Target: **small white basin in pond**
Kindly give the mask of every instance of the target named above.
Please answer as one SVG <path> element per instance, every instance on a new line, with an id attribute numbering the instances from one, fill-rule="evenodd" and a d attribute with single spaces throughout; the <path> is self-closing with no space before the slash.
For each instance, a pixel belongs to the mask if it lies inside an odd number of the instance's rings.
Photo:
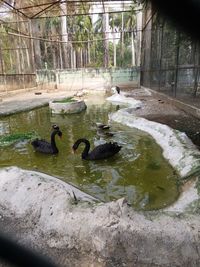
<path id="1" fill-rule="evenodd" d="M 67 98 L 65 98 L 57 100 L 54 100 L 49 102 L 49 106 L 52 112 L 52 113 L 57 114 L 70 114 L 77 113 L 81 112 L 81 111 L 86 109 L 87 107 L 84 101 L 82 100 L 77 100 L 71 97 Z"/>

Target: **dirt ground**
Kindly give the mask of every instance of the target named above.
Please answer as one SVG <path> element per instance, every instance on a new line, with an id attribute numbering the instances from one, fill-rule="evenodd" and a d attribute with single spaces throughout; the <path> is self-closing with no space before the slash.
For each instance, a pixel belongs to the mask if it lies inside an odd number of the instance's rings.
<path id="1" fill-rule="evenodd" d="M 143 106 L 141 109 L 137 109 L 135 112 L 136 115 L 156 122 L 168 125 L 172 128 L 186 133 L 189 138 L 191 139 L 194 144 L 200 147 L 200 119 L 195 117 L 175 106 L 166 99 L 161 98 L 155 95 L 149 95 L 145 94 L 143 89 L 136 89 L 131 91 L 127 91 L 127 96 L 139 100 L 143 102 Z"/>

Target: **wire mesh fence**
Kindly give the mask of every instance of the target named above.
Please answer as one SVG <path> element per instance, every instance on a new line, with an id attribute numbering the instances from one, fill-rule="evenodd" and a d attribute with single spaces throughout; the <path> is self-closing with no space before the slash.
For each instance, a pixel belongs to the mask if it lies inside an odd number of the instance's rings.
<path id="1" fill-rule="evenodd" d="M 115 85 L 121 86 L 128 85 L 132 87 L 139 87 L 139 79 L 140 69 L 136 67 L 130 68 L 90 68 L 68 69 L 61 69 L 53 70 L 45 69 L 37 70 L 36 73 L 37 81 L 37 85 L 42 89 L 53 89 L 51 88 L 60 89 L 64 89 L 68 91 L 80 90 L 84 89 L 89 90 L 95 90 L 99 91 L 107 89 L 110 89 L 111 86 L 117 86 Z"/>
<path id="2" fill-rule="evenodd" d="M 159 14 L 154 14 L 147 22 L 143 29 L 141 67 L 141 85 L 145 86 L 168 95 L 200 107 L 200 86 L 199 82 L 200 78 L 199 72 L 200 64 L 200 47 L 199 43 L 192 40 L 191 37 L 178 30 L 168 21 L 164 18 L 159 16 Z"/>

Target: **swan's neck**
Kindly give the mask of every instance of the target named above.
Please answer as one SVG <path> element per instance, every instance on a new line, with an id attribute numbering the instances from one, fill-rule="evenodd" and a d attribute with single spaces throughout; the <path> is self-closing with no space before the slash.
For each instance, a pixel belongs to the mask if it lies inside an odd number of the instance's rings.
<path id="1" fill-rule="evenodd" d="M 90 148 L 90 142 L 86 139 L 80 139 L 80 144 L 81 142 L 85 144 L 85 147 L 82 153 L 82 159 L 86 159 L 88 155 Z"/>
<path id="2" fill-rule="evenodd" d="M 51 145 L 54 152 L 58 152 L 58 149 L 55 142 L 55 135 L 58 133 L 55 131 L 53 131 L 51 135 Z"/>

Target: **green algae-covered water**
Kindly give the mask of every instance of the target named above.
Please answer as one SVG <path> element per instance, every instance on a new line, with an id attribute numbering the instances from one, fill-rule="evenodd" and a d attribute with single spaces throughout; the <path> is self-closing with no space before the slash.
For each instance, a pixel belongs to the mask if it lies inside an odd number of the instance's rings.
<path id="1" fill-rule="evenodd" d="M 59 155 L 48 155 L 35 152 L 29 140 L 19 141 L 9 146 L 0 147 L 0 167 L 11 166 L 17 166 L 26 169 L 40 171 L 57 177 L 65 181 L 73 184 L 82 190 L 106 202 L 124 197 L 135 209 L 146 210 L 162 208 L 174 202 L 178 195 L 177 176 L 172 168 L 163 157 L 161 149 L 150 136 L 136 129 L 132 129 L 123 125 L 112 123 L 111 131 L 115 135 L 112 137 L 104 137 L 97 135 L 96 122 L 108 123 L 108 113 L 116 111 L 116 106 L 106 102 L 102 104 L 91 104 L 87 103 L 88 107 L 86 111 L 78 114 L 64 115 L 52 115 L 48 107 L 41 108 L 1 118 L 0 121 L 0 136 L 7 134 L 25 133 L 33 131 L 43 139 L 50 140 L 51 125 L 55 123 L 59 125 L 63 133 L 62 139 L 57 138 L 56 141 L 59 151 Z M 81 159 L 81 155 L 84 145 L 80 145 L 76 154 L 73 154 L 71 148 L 74 142 L 81 137 L 87 138 L 91 143 L 91 148 L 106 141 L 117 141 L 122 147 L 121 151 L 113 157 L 108 159 L 97 161 L 85 161 Z"/>

